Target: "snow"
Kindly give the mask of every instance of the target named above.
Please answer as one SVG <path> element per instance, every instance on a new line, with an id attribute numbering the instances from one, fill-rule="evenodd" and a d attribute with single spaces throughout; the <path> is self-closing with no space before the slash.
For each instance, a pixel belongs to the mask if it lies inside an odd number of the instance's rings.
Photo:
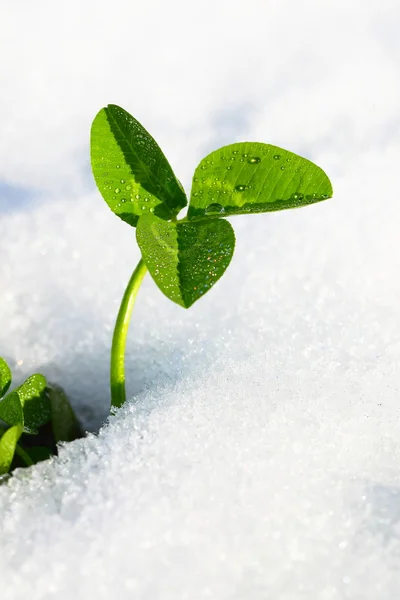
<path id="1" fill-rule="evenodd" d="M 395 1 L 281 1 L 173 3 L 148 2 L 142 5 L 114 0 L 112 13 L 105 3 L 24 3 L 25 22 L 19 21 L 16 3 L 2 3 L 0 48 L 7 59 L 0 72 L 2 115 L 0 143 L 0 354 L 10 361 L 17 382 L 37 370 L 64 387 L 91 435 L 61 448 L 59 457 L 18 473 L 0 489 L 0 566 L 2 599 L 33 599 L 108 598 L 161 600 L 299 600 L 392 600 L 400 595 L 400 410 L 399 406 L 400 320 L 398 161 L 400 147 L 399 8 Z M 115 101 L 139 118 L 159 142 L 187 189 L 198 159 L 224 143 L 248 139 L 278 144 L 313 159 L 332 177 L 335 199 L 299 210 L 230 219 L 237 236 L 235 256 L 223 279 L 187 312 L 165 299 L 147 276 L 134 310 L 127 361 L 129 403 L 101 427 L 108 415 L 108 356 L 113 324 L 123 289 L 139 257 L 132 229 L 113 216 L 93 186 L 88 164 L 88 128 L 97 109 Z M 15 46 L 16 26 L 23 42 Z"/>

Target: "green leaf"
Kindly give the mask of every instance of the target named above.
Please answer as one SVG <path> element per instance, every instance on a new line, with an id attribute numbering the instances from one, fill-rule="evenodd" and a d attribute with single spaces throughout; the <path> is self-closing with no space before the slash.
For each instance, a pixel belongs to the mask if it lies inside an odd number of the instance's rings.
<path id="1" fill-rule="evenodd" d="M 91 127 L 91 160 L 93 173 L 98 189 L 113 212 L 132 226 L 136 226 L 139 217 L 147 213 L 152 213 L 164 219 L 169 219 L 179 212 L 187 203 L 186 195 L 181 185 L 175 176 L 166 158 L 153 138 L 136 119 L 123 109 L 115 105 L 109 105 L 98 112 Z"/>
<path id="2" fill-rule="evenodd" d="M 11 383 L 12 377 L 10 369 L 4 359 L 0 357 L 0 398 L 6 393 Z"/>
<path id="3" fill-rule="evenodd" d="M 51 407 L 51 414 L 52 428 L 55 442 L 63 441 L 68 442 L 78 438 L 83 437 L 84 433 L 77 419 L 65 393 L 59 386 L 53 384 L 48 387 Z"/>
<path id="4" fill-rule="evenodd" d="M 216 219 L 191 223 L 187 222 L 169 223 L 151 215 L 140 218 L 137 229 L 137 240 L 142 253 L 143 259 L 153 279 L 163 293 L 170 299 L 183 307 L 188 308 L 211 288 L 222 275 L 230 263 L 233 254 L 235 243 L 235 236 L 230 223 L 224 220 Z"/>
<path id="5" fill-rule="evenodd" d="M 0 403 L 0 419 L 10 425 L 14 425 L 21 424 L 25 431 L 29 433 L 36 433 L 36 429 L 50 420 L 51 416 L 50 402 L 48 395 L 47 385 L 45 377 L 39 374 L 35 374 L 30 377 L 20 386 L 7 395 Z"/>
<path id="6" fill-rule="evenodd" d="M 14 455 L 16 446 L 20 436 L 22 432 L 22 426 L 18 424 L 8 429 L 2 436 L 0 440 L 0 475 L 8 474 Z"/>
<path id="7" fill-rule="evenodd" d="M 213 152 L 201 161 L 194 174 L 191 196 L 188 212 L 188 219 L 194 219 L 208 215 L 227 216 L 237 214 L 244 214 L 266 212 L 298 207 L 321 201 L 332 196 L 332 186 L 325 172 L 310 161 L 288 151 L 275 146 L 253 142 L 244 142 L 223 147 Z"/>

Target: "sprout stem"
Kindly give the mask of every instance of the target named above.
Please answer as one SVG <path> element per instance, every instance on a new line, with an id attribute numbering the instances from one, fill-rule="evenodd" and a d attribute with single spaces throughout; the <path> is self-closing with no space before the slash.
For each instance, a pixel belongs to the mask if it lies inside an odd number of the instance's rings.
<path id="1" fill-rule="evenodd" d="M 132 311 L 139 288 L 146 273 L 147 269 L 141 258 L 129 281 L 122 300 L 115 326 L 112 343 L 110 373 L 111 399 L 111 406 L 117 407 L 121 407 L 126 400 L 125 381 L 125 353 L 127 337 Z"/>

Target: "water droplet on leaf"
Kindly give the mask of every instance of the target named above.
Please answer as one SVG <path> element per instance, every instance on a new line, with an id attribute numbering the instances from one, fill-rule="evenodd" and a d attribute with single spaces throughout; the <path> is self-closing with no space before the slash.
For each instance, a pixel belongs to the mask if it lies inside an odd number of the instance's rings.
<path id="1" fill-rule="evenodd" d="M 247 186 L 245 185 L 240 184 L 240 185 L 235 186 L 235 190 L 239 192 L 242 192 L 246 190 L 247 188 Z"/>
<path id="2" fill-rule="evenodd" d="M 273 156 L 274 160 L 279 160 L 281 157 L 281 155 L 277 154 Z"/>
<path id="3" fill-rule="evenodd" d="M 254 157 L 250 158 L 247 162 L 251 164 L 257 164 L 261 162 L 261 158 L 259 157 Z"/>
<path id="4" fill-rule="evenodd" d="M 205 209 L 205 213 L 208 214 L 222 214 L 226 211 L 225 210 L 221 204 L 217 203 L 212 203 L 214 204 L 211 204 Z"/>
<path id="5" fill-rule="evenodd" d="M 292 200 L 303 200 L 304 196 L 303 194 L 299 193 L 293 193 L 291 197 Z"/>

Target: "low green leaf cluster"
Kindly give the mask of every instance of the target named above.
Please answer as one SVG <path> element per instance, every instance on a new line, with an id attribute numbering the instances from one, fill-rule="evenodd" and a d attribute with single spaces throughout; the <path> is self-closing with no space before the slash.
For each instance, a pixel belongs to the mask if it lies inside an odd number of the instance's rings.
<path id="1" fill-rule="evenodd" d="M 99 111 L 93 122 L 91 132 L 91 158 L 93 174 L 100 192 L 112 211 L 124 221 L 137 228 L 137 240 L 146 266 L 159 289 L 170 299 L 186 309 L 206 293 L 224 273 L 232 258 L 235 245 L 235 237 L 231 224 L 223 218 L 239 214 L 254 214 L 304 206 L 332 197 L 332 186 L 325 172 L 310 161 L 277 146 L 255 142 L 237 143 L 220 148 L 204 158 L 194 172 L 187 216 L 177 222 L 177 215 L 188 203 L 186 195 L 166 158 L 154 139 L 134 117 L 117 105 L 109 105 Z"/>
<path id="2" fill-rule="evenodd" d="M 0 357 L 0 424 L 0 476 L 4 475 L 18 466 L 28 466 L 45 459 L 56 453 L 57 443 L 63 441 L 70 441 L 83 435 L 82 431 L 73 411 L 63 391 L 57 386 L 49 385 L 44 376 L 37 374 L 30 376 L 24 383 L 8 393 L 12 379 L 10 368 L 4 359 Z"/>

